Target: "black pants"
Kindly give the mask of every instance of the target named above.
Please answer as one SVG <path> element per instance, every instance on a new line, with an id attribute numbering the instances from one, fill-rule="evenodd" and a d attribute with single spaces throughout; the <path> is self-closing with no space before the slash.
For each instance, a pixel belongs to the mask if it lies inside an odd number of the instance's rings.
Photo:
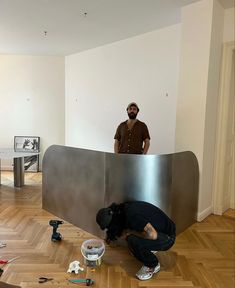
<path id="1" fill-rule="evenodd" d="M 163 233 L 159 232 L 156 240 L 152 240 L 141 238 L 137 236 L 133 235 L 129 235 L 127 239 L 129 249 L 137 259 L 143 263 L 146 266 L 151 268 L 156 266 L 158 264 L 158 260 L 157 257 L 150 251 L 165 251 L 171 248 L 173 245 L 175 241 L 175 235 L 169 236 Z"/>

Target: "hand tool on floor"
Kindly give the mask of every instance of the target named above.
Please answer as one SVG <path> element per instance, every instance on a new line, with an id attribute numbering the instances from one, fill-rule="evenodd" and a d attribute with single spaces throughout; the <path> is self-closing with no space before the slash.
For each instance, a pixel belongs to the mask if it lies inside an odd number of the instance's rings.
<path id="1" fill-rule="evenodd" d="M 45 283 L 49 281 L 53 280 L 53 278 L 41 277 L 40 277 L 38 282 L 41 283 Z"/>
<path id="2" fill-rule="evenodd" d="M 53 228 L 53 233 L 51 237 L 51 240 L 55 242 L 57 241 L 61 241 L 62 240 L 62 236 L 58 231 L 57 233 L 58 226 L 64 223 L 64 221 L 58 220 L 50 220 L 49 222 L 49 226 L 50 224 Z"/>
<path id="3" fill-rule="evenodd" d="M 0 278 L 1 276 L 4 271 L 2 268 L 6 265 L 19 258 L 21 257 L 19 256 L 17 257 L 12 258 L 8 260 L 6 260 L 0 259 L 0 265 L 2 265 L 0 269 Z M 2 257 L 1 255 L 0 258 Z"/>
<path id="4" fill-rule="evenodd" d="M 19 258 L 20 256 L 12 258 L 8 260 L 6 260 L 0 259 L 0 264 L 6 265 L 6 264 L 10 263 L 15 260 Z"/>
<path id="5" fill-rule="evenodd" d="M 85 279 L 68 279 L 68 281 L 74 284 L 85 284 L 85 286 L 92 286 L 94 284 L 94 280 L 93 280 L 89 278 Z"/>

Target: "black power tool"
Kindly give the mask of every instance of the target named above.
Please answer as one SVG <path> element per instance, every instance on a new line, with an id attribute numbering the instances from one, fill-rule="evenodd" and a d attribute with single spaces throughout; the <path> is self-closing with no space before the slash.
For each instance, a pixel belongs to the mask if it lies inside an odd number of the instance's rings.
<path id="1" fill-rule="evenodd" d="M 53 233 L 51 237 L 51 240 L 55 242 L 57 241 L 61 241 L 62 237 L 62 236 L 58 231 L 57 233 L 57 229 L 59 225 L 64 223 L 63 221 L 59 220 L 50 220 L 49 222 L 49 226 L 50 224 L 53 228 Z"/>

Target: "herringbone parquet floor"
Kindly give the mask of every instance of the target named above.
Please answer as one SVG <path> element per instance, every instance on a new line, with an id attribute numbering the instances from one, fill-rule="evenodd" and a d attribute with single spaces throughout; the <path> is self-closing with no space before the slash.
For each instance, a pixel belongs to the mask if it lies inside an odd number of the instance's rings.
<path id="1" fill-rule="evenodd" d="M 195 224 L 178 236 L 175 244 L 171 250 L 166 252 L 159 252 L 158 256 L 161 264 L 161 271 L 150 280 L 146 281 L 138 281 L 134 276 L 140 265 L 128 252 L 124 247 L 107 248 L 102 265 L 93 272 L 88 268 L 77 276 L 66 273 L 70 261 L 79 260 L 83 263 L 80 248 L 83 241 L 94 236 L 68 223 L 59 226 L 59 231 L 63 236 L 63 242 L 54 244 L 50 239 L 52 231 L 52 227 L 48 225 L 48 220 L 58 218 L 41 209 L 41 173 L 26 173 L 26 185 L 22 189 L 13 187 L 13 178 L 11 172 L 2 172 L 2 184 L 0 188 L 0 241 L 6 242 L 7 246 L 0 249 L 0 256 L 5 259 L 20 256 L 17 260 L 3 267 L 4 271 L 0 279 L 1 281 L 21 286 L 23 288 L 34 288 L 38 287 L 53 288 L 79 287 L 79 285 L 69 283 L 67 279 L 86 278 L 91 278 L 96 281 L 93 287 L 106 288 L 121 288 L 188 287 L 235 288 L 235 220 L 231 213 L 226 216 L 218 216 L 212 215 L 200 223 Z M 55 280 L 42 284 L 38 284 L 38 277 L 51 277 Z"/>

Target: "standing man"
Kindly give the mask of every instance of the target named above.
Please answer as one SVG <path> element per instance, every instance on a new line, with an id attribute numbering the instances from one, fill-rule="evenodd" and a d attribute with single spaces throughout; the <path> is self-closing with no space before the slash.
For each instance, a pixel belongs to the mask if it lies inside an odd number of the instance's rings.
<path id="1" fill-rule="evenodd" d="M 150 144 L 150 137 L 148 129 L 145 123 L 142 122 L 137 119 L 136 118 L 139 111 L 138 105 L 132 101 L 127 107 L 127 112 L 129 119 L 121 123 L 117 128 L 116 133 L 114 137 L 115 141 L 114 146 L 114 153 L 139 154 L 147 154 Z"/>
<path id="2" fill-rule="evenodd" d="M 155 254 L 158 251 L 165 251 L 171 248 L 175 242 L 176 230 L 174 222 L 161 210 L 157 207 L 149 203 L 141 201 L 133 201 L 129 202 L 125 202 L 118 205 L 114 203 L 110 206 L 99 210 L 96 216 L 96 221 L 102 230 L 107 229 L 106 234 L 106 242 L 109 243 L 120 237 L 124 238 L 127 242 L 130 250 L 136 259 L 143 263 L 142 267 L 136 274 L 137 278 L 141 280 L 148 280 L 156 273 L 160 271 L 160 264 Z"/>

